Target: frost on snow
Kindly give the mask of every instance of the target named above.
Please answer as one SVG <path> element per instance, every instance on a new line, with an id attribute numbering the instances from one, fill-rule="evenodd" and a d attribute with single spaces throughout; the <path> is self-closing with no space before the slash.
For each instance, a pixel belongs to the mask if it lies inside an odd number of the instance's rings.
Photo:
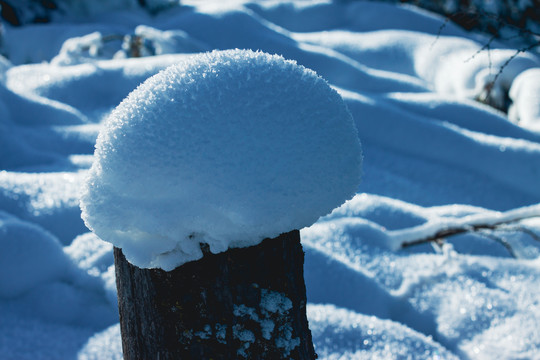
<path id="1" fill-rule="evenodd" d="M 83 217 L 88 227 L 103 239 L 121 248 L 129 261 L 138 266 L 171 270 L 182 264 L 202 257 L 200 243 L 206 243 L 214 254 L 231 248 L 250 246 L 288 231 L 308 226 L 354 195 L 360 179 L 361 151 L 352 117 L 339 94 L 314 72 L 276 55 L 242 50 L 230 50 L 196 55 L 153 76 L 131 93 L 111 114 L 97 140 L 95 162 L 91 169 L 81 201 Z"/>

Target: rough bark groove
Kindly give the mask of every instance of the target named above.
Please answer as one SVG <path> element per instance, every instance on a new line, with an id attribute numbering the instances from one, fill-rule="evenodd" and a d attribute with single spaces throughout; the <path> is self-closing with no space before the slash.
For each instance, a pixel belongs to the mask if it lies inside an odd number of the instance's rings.
<path id="1" fill-rule="evenodd" d="M 128 263 L 119 248 L 114 249 L 124 359 L 285 359 L 316 359 L 306 315 L 306 297 L 303 270 L 304 255 L 300 242 L 300 234 L 296 230 L 273 239 L 267 239 L 257 246 L 231 250 L 218 254 L 206 253 L 201 260 L 185 264 L 169 272 L 157 269 L 141 269 Z"/>

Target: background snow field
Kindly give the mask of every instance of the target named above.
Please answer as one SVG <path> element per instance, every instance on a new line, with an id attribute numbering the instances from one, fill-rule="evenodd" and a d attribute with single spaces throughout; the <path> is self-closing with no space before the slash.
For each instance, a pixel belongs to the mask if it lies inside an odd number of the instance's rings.
<path id="1" fill-rule="evenodd" d="M 452 226 L 471 227 L 480 222 L 494 224 L 517 215 L 538 216 L 540 199 L 540 119 L 539 56 L 520 52 L 495 80 L 493 103 L 512 101 L 508 115 L 478 102 L 501 65 L 516 53 L 495 39 L 488 50 L 482 48 L 490 39 L 465 31 L 428 12 L 413 7 L 361 1 L 344 4 L 327 1 L 188 1 L 152 15 L 134 6 L 122 11 L 118 0 L 105 7 L 87 5 L 48 24 L 5 27 L 2 48 L 6 57 L 0 61 L 0 359 L 121 359 L 112 246 L 88 231 L 82 220 L 79 200 L 91 171 L 97 134 L 108 125 L 121 143 L 123 132 L 137 126 L 148 135 L 138 137 L 137 144 L 126 142 L 119 154 L 111 154 L 104 134 L 98 142 L 98 156 L 104 169 L 131 157 L 141 168 L 119 168 L 101 184 L 140 193 L 135 197 L 119 197 L 109 210 L 110 222 L 128 227 L 129 212 L 147 234 L 160 233 L 155 220 L 179 221 L 184 233 L 206 231 L 204 227 L 188 228 L 199 214 L 209 214 L 195 203 L 177 213 L 166 211 L 149 218 L 138 209 L 151 209 L 161 202 L 174 207 L 207 187 L 211 189 L 203 203 L 215 208 L 245 190 L 249 193 L 227 210 L 217 208 L 220 229 L 229 220 L 243 225 L 244 234 L 253 234 L 249 228 L 268 225 L 268 229 L 311 224 L 320 215 L 328 214 L 300 231 L 306 255 L 305 266 L 309 319 L 315 345 L 321 359 L 537 359 L 540 353 L 540 219 L 532 217 L 495 229 L 451 236 L 442 248 L 425 244 L 402 249 L 400 243 L 431 235 Z M 201 52 L 230 49 L 249 49 L 282 56 L 318 73 L 334 90 L 318 86 L 324 82 L 309 71 L 275 57 L 262 56 L 252 81 L 272 80 L 276 70 L 266 69 L 266 60 L 294 68 L 291 75 L 314 87 L 318 97 L 296 98 L 304 89 L 280 77 L 265 93 L 251 92 L 230 70 L 220 84 L 235 89 L 233 102 L 218 99 L 234 94 L 202 88 L 173 96 L 188 105 L 155 110 L 148 123 L 137 125 L 114 109 L 142 82 L 173 64 L 170 74 L 183 67 L 205 67 L 213 56 Z M 165 142 L 151 149 L 150 138 L 165 130 L 176 140 L 188 129 L 200 131 L 198 113 L 206 114 L 209 134 L 195 138 L 201 142 L 177 141 L 184 154 L 174 154 Z M 247 161 L 230 167 L 259 175 L 239 183 L 214 179 L 207 174 L 223 170 L 220 156 L 238 149 Z M 136 111 L 153 106 L 143 84 L 121 107 Z M 301 160 L 291 159 L 288 147 L 264 148 L 267 130 L 269 139 L 281 138 L 304 151 Z M 362 182 L 353 184 L 358 175 L 344 165 L 359 162 L 358 136 L 363 148 Z M 205 156 L 230 136 L 239 148 L 224 147 L 213 162 Z M 251 129 L 255 135 L 247 138 L 230 131 L 222 119 Z M 277 209 L 278 205 L 290 200 L 310 212 Z M 143 179 L 123 179 L 141 174 L 159 174 L 159 184 Z M 252 102 L 243 118 L 233 117 L 237 107 Z M 172 160 L 191 170 L 205 171 L 175 173 Z M 248 203 L 255 206 L 250 217 L 236 210 Z M 279 118 L 266 117 L 260 106 L 268 106 Z M 275 203 L 266 204 L 268 191 L 279 194 Z M 341 96 L 358 131 L 353 130 L 350 119 L 336 93 Z M 332 115 L 338 113 L 343 126 L 335 128 Z M 137 49 L 129 46 L 136 35 L 141 39 Z M 329 208 L 354 195 L 352 199 L 337 209 Z M 324 198 L 339 192 L 337 203 Z M 284 90 L 292 96 L 274 101 Z M 170 182 L 167 172 L 182 181 Z M 287 167 L 290 160 L 301 167 Z M 132 103 L 138 95 L 144 102 Z M 336 157 L 344 163 L 330 163 Z"/>
<path id="2" fill-rule="evenodd" d="M 81 200 L 82 215 L 88 227 L 103 239 L 121 248 L 129 261 L 138 266 L 172 270 L 183 263 L 202 258 L 200 243 L 206 243 L 214 254 L 232 247 L 251 246 L 289 231 L 309 226 L 354 195 L 360 181 L 361 151 L 356 129 L 351 116 L 339 94 L 313 72 L 275 55 L 244 50 L 228 50 L 202 54 L 170 67 L 147 80 L 126 98 L 111 114 L 97 140 L 96 161 L 91 168 Z"/>

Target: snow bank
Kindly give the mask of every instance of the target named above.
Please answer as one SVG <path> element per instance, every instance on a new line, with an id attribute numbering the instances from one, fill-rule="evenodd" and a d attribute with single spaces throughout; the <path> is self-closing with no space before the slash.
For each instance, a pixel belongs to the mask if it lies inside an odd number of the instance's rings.
<path id="1" fill-rule="evenodd" d="M 491 126 L 490 119 L 494 119 L 495 125 L 498 121 L 497 115 L 485 116 L 482 122 L 483 132 L 468 130 L 467 125 L 457 126 L 447 121 L 437 119 L 441 110 L 434 112 L 429 118 L 404 111 L 400 108 L 401 104 L 393 104 L 384 97 L 367 98 L 351 92 L 342 91 L 341 93 L 355 119 L 364 119 L 356 122 L 364 143 L 375 144 L 386 150 L 394 150 L 398 157 L 409 155 L 433 162 L 435 167 L 446 165 L 458 170 L 467 170 L 465 175 L 472 173 L 480 174 L 505 186 L 528 195 L 530 199 L 537 199 L 540 194 L 538 183 L 538 175 L 540 171 L 540 143 L 529 133 L 530 140 L 522 138 L 516 138 L 491 135 Z M 385 171 L 395 171 L 400 168 L 398 175 L 402 175 L 411 170 L 398 163 L 387 164 Z M 452 185 L 447 178 L 441 179 L 441 183 Z M 416 179 L 420 178 L 418 174 L 419 168 L 414 168 Z M 494 193 L 489 196 L 505 196 L 505 194 Z M 486 188 L 480 187 L 479 194 L 484 193 Z M 433 183 L 433 174 L 426 173 L 431 177 L 429 182 Z M 374 166 L 381 167 L 381 163 L 375 163 Z M 456 177 L 459 183 L 464 180 Z M 409 131 L 413 126 L 416 131 Z M 464 185 L 470 190 L 470 185 Z"/>
<path id="2" fill-rule="evenodd" d="M 138 44 L 140 56 L 151 56 L 176 53 L 195 53 L 209 50 L 208 46 L 191 39 L 188 34 L 180 30 L 161 31 L 152 27 L 144 25 L 138 25 L 135 29 L 133 34 L 124 39 L 122 48 L 124 57 L 133 57 L 134 44 Z M 114 57 L 122 57 L 118 52 Z"/>
<path id="3" fill-rule="evenodd" d="M 37 226 L 20 220 L 3 212 L 0 212 L 0 249 L 0 298 L 10 298 L 18 296 L 44 282 L 64 278 L 64 274 L 69 273 L 71 264 L 64 255 L 60 243 L 53 236 Z"/>
<path id="4" fill-rule="evenodd" d="M 309 301 L 324 304 L 330 303 L 357 313 L 374 315 L 381 319 L 390 319 L 431 337 L 462 359 L 487 359 L 495 357 L 503 359 L 530 358 L 538 349 L 537 329 L 534 325 L 538 319 L 538 253 L 530 260 L 516 260 L 508 258 L 504 248 L 491 239 L 483 243 L 481 237 L 469 235 L 450 241 L 456 249 L 461 242 L 459 253 L 450 246 L 436 254 L 429 245 L 398 251 L 391 250 L 384 245 L 388 238 L 398 234 L 402 230 L 387 231 L 380 225 L 387 224 L 394 227 L 392 213 L 410 211 L 410 215 L 428 220 L 427 224 L 444 223 L 446 218 L 491 219 L 512 219 L 516 212 L 501 214 L 472 206 L 454 205 L 424 208 L 363 193 L 312 226 L 302 230 L 303 245 L 306 250 L 306 286 Z M 345 324 L 336 313 L 330 318 L 340 324 L 334 327 L 339 336 L 334 337 L 331 332 L 319 333 L 317 317 L 307 309 L 317 351 L 325 357 L 326 351 L 345 353 L 362 342 L 367 334 L 359 334 L 349 343 L 333 346 L 335 342 L 348 337 Z M 503 237 L 514 247 L 525 238 L 516 238 L 515 230 L 525 226 L 535 233 L 539 230 L 539 221 L 522 223 L 493 235 Z M 360 332 L 366 320 L 356 319 L 349 329 Z M 538 248 L 538 242 L 530 237 L 527 251 Z M 332 338 L 332 342 L 323 342 L 325 349 L 317 348 L 318 340 Z M 392 348 L 390 335 L 382 342 Z M 411 351 L 416 359 L 424 351 Z M 369 326 L 374 333 L 380 331 L 377 326 Z M 377 349 L 373 348 L 371 358 L 376 358 Z M 518 211 L 527 214 L 532 207 Z M 359 214 L 371 220 L 358 219 Z M 357 316 L 349 311 L 348 317 Z M 352 358 L 361 358 L 359 353 Z"/>
<path id="5" fill-rule="evenodd" d="M 277 56 L 259 52 L 232 50 L 197 55 L 150 78 L 118 106 L 107 121 L 96 145 L 96 161 L 91 170 L 81 201 L 81 207 L 86 224 L 100 237 L 122 248 L 128 260 L 140 267 L 157 267 L 170 270 L 186 262 L 203 257 L 199 243 L 207 243 L 214 254 L 232 247 L 246 247 L 288 231 L 308 226 L 354 195 L 359 182 L 361 159 L 361 150 L 351 116 L 339 95 L 312 71 Z"/>
<path id="6" fill-rule="evenodd" d="M 74 237 L 87 230 L 80 218 L 79 199 L 79 189 L 85 178 L 84 173 L 61 172 L 45 173 L 28 173 L 0 172 L 0 211 L 4 211 L 22 220 L 38 225 L 52 234 L 63 244 L 69 244 Z"/>
<path id="7" fill-rule="evenodd" d="M 535 132 L 540 133 L 540 67 L 536 67 L 525 71 L 519 74 L 512 83 L 509 95 L 513 103 L 510 107 L 508 115 L 510 119 L 518 124 Z"/>
<path id="8" fill-rule="evenodd" d="M 33 318 L 24 318 L 17 314 L 7 311 L 2 312 L 2 320 L 0 323 L 0 353 L 3 360 L 44 360 L 67 359 L 75 359 L 81 347 L 86 341 L 96 330 L 91 328 L 46 322 Z M 115 359 L 112 357 L 102 357 L 92 359 Z M 118 341 L 118 347 L 122 346 Z M 101 354 L 105 354 L 102 349 Z"/>
<path id="9" fill-rule="evenodd" d="M 107 295 L 103 288 L 103 283 L 99 278 L 89 275 L 77 268 L 64 251 L 58 240 L 52 235 L 38 226 L 0 211 L 0 311 L 5 311 L 27 317 L 63 324 L 75 324 L 97 328 L 115 322 L 117 315 L 115 298 Z"/>
<path id="10" fill-rule="evenodd" d="M 308 228 L 302 230 L 302 238 L 308 249 L 312 246 L 307 244 L 325 239 L 340 239 L 340 241 L 367 245 L 381 249 L 400 251 L 404 244 L 433 237 L 438 233 L 451 229 L 460 230 L 467 234 L 446 239 L 461 252 L 471 254 L 500 256 L 505 257 L 509 255 L 502 245 L 489 238 L 482 239 L 482 234 L 477 232 L 482 229 L 499 227 L 507 244 L 513 248 L 515 257 L 526 259 L 536 258 L 539 248 L 530 234 L 540 225 L 540 204 L 528 206 L 505 212 L 501 212 L 463 205 L 447 205 L 426 208 L 383 197 L 365 194 L 359 194 Z M 308 264 L 316 258 L 314 254 L 313 259 L 306 259 L 306 267 L 311 267 L 317 272 L 323 271 L 318 263 Z M 332 286 L 338 286 L 340 281 L 332 281 Z M 342 272 L 337 265 L 333 273 Z M 518 235 L 520 231 L 531 240 Z M 364 284 L 362 288 L 372 287 Z M 530 230 L 519 230 L 525 228 Z"/>
<path id="11" fill-rule="evenodd" d="M 90 63 L 67 66 L 55 66 L 45 63 L 25 65 L 12 68 L 7 74 L 7 85 L 14 92 L 24 94 L 32 94 L 39 98 L 51 99 L 63 104 L 67 107 L 74 108 L 85 114 L 92 114 L 91 121 L 100 121 L 102 113 L 108 113 L 124 99 L 132 90 L 149 77 L 173 64 L 183 61 L 187 55 L 183 54 L 176 54 L 139 58 L 133 58 L 120 60 L 99 61 L 95 59 Z M 95 143 L 95 137 L 91 142 Z M 102 85 L 107 82 L 107 86 Z"/>
<path id="12" fill-rule="evenodd" d="M 20 95 L 12 91 L 2 83 L 0 87 L 0 141 L 2 145 L 0 152 L 0 168 L 5 169 L 12 169 L 24 166 L 56 162 L 61 158 L 60 154 L 68 152 L 84 152 L 85 147 L 80 141 L 80 133 L 74 134 L 77 138 L 75 142 L 72 136 L 66 136 L 62 133 L 70 126 L 85 124 L 86 118 L 83 114 L 67 105 L 31 94 Z"/>
<path id="13" fill-rule="evenodd" d="M 79 64 L 92 61 L 108 55 L 104 48 L 104 41 L 101 33 L 96 31 L 80 37 L 75 37 L 67 39 L 63 44 L 58 55 L 51 60 L 51 64 L 65 66 Z"/>
<path id="14" fill-rule="evenodd" d="M 49 61 L 59 53 L 63 45 L 68 39 L 81 37 L 97 31 L 104 34 L 123 34 L 129 31 L 129 27 L 117 18 L 117 21 L 111 24 L 86 23 L 80 24 L 72 23 L 56 23 L 46 24 L 46 31 L 43 24 L 30 25 L 19 27 L 5 27 L 5 35 L 3 38 L 2 48 L 9 60 L 16 65 L 20 65 L 30 63 L 38 63 L 44 61 Z M 28 44 L 32 46 L 20 46 L 21 43 Z"/>
<path id="15" fill-rule="evenodd" d="M 398 323 L 360 314 L 330 305 L 313 305 L 306 307 L 316 352 L 320 359 L 424 359 L 444 359 L 451 360 L 459 358 L 442 346 L 423 334 L 414 331 Z"/>
<path id="16" fill-rule="evenodd" d="M 163 31 L 144 25 L 139 25 L 133 31 L 126 34 L 103 34 L 97 31 L 80 37 L 76 37 L 67 39 L 62 46 L 58 55 L 51 59 L 51 64 L 61 66 L 68 66 L 108 59 L 119 58 L 142 57 L 176 53 L 187 53 L 198 52 L 208 50 L 207 46 L 191 39 L 186 33 L 180 30 L 168 31 Z"/>
<path id="17" fill-rule="evenodd" d="M 118 324 L 108 328 L 102 332 L 98 333 L 91 337 L 81 350 L 79 352 L 77 358 L 79 360 L 100 360 L 104 359 L 115 360 L 123 360 L 120 326 Z"/>

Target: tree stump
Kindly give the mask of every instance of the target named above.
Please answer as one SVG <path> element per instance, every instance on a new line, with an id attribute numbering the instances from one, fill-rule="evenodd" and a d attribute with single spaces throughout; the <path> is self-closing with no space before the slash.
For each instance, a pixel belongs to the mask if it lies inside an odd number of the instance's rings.
<path id="1" fill-rule="evenodd" d="M 212 254 L 206 249 L 203 259 L 187 263 L 169 272 L 158 269 L 141 269 L 127 262 L 120 248 L 114 248 L 123 352 L 125 359 L 316 359 L 306 315 L 306 293 L 303 274 L 304 255 L 300 242 L 299 231 L 295 230 L 273 239 L 266 239 L 259 245 L 246 248 L 230 249 L 224 253 Z"/>

